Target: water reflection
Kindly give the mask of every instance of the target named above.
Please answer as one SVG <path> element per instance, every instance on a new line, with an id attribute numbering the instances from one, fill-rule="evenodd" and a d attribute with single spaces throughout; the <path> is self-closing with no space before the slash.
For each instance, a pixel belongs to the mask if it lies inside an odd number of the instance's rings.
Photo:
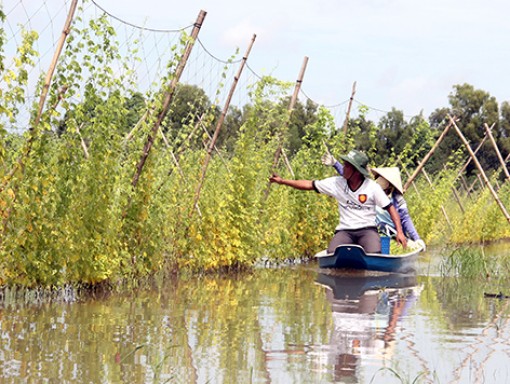
<path id="1" fill-rule="evenodd" d="M 481 382 L 498 384 L 508 381 L 510 349 L 510 299 L 485 298 L 484 292 L 503 292 L 510 295 L 510 284 L 500 286 L 483 284 L 476 281 L 408 275 L 351 273 L 317 270 L 314 265 L 304 265 L 300 268 L 258 269 L 249 273 L 225 276 L 206 276 L 163 280 L 156 285 L 72 302 L 44 302 L 26 303 L 0 301 L 0 382 L 95 383 L 190 383 L 202 384 L 245 383 L 389 383 L 416 382 L 458 383 Z M 397 378 L 392 372 L 383 367 L 392 369 L 401 376 Z"/>
<path id="2" fill-rule="evenodd" d="M 326 288 L 326 297 L 331 306 L 333 325 L 329 343 L 327 349 L 329 366 L 333 367 L 335 382 L 350 383 L 359 383 L 359 371 L 363 359 L 372 359 L 385 360 L 391 358 L 394 345 L 395 335 L 398 324 L 406 314 L 410 306 L 414 304 L 419 294 L 416 275 L 386 274 L 367 274 L 363 272 L 339 272 L 335 273 L 330 271 L 326 273 L 319 273 L 316 282 Z"/>

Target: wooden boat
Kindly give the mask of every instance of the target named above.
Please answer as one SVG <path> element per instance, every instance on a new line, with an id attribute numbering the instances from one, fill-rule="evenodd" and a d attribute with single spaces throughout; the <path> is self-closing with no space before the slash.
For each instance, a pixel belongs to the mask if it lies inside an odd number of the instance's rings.
<path id="1" fill-rule="evenodd" d="M 322 251 L 315 255 L 318 261 L 320 268 L 349 268 L 388 272 L 405 273 L 410 273 L 415 271 L 414 266 L 421 248 L 414 249 L 407 253 L 403 254 L 384 254 L 366 253 L 361 246 L 352 244 L 338 246 L 333 254 L 327 253 L 327 251 Z"/>

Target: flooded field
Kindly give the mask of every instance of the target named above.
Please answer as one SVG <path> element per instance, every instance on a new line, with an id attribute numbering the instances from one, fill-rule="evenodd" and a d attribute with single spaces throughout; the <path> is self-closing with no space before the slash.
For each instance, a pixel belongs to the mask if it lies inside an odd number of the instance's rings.
<path id="1" fill-rule="evenodd" d="M 4 299 L 0 311 L 0 382 L 93 383 L 419 383 L 510 383 L 510 348 L 509 299 L 488 296 L 499 294 L 501 287 L 493 287 L 489 278 L 476 281 L 441 276 L 438 272 L 437 255 L 423 253 L 417 274 L 403 275 L 343 271 L 334 273 L 318 269 L 315 263 L 281 268 L 261 268 L 252 273 L 225 277 L 202 277 L 160 282 L 144 289 L 67 302 L 30 299 L 31 303 Z"/>

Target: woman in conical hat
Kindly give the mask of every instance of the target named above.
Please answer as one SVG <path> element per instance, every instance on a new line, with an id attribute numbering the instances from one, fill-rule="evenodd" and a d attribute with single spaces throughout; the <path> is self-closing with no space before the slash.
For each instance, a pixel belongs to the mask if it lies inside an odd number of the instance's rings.
<path id="1" fill-rule="evenodd" d="M 390 198 L 395 207 L 396 207 L 399 214 L 404 232 L 411 240 L 419 242 L 424 247 L 425 245 L 416 230 L 408 211 L 407 204 L 403 195 L 403 190 L 399 167 L 382 167 L 380 168 L 372 168 L 371 170 L 374 175 L 376 181 Z M 387 222 L 387 217 L 385 221 Z"/>
<path id="2" fill-rule="evenodd" d="M 408 211 L 407 204 L 403 196 L 403 188 L 399 168 L 397 167 L 382 167 L 378 168 L 372 168 L 371 171 L 374 176 L 375 180 L 382 188 L 388 196 L 399 214 L 403 230 L 406 236 L 415 242 L 425 250 L 426 246 L 416 230 Z M 393 229 L 393 222 L 386 211 L 378 209 L 376 219 L 377 223 L 380 228 L 387 228 L 388 226 Z M 334 167 L 339 174 L 343 175 L 343 167 L 328 151 L 322 158 L 323 164 Z"/>

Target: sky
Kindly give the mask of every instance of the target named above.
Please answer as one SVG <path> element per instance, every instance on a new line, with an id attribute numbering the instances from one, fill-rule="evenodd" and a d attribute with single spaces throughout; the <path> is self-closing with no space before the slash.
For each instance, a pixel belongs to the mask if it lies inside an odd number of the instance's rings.
<path id="1" fill-rule="evenodd" d="M 448 96 L 453 90 L 454 85 L 467 83 L 494 96 L 499 103 L 510 100 L 510 78 L 508 71 L 510 60 L 510 0 L 350 0 L 261 0 L 246 2 L 227 0 L 197 0 L 181 1 L 159 0 L 93 0 L 111 14 L 133 24 L 159 29 L 177 29 L 193 24 L 201 9 L 207 12 L 199 37 L 208 51 L 216 57 L 227 60 L 238 48 L 241 54 L 245 52 L 254 34 L 258 35 L 248 61 L 250 68 L 260 75 L 271 75 L 284 81 L 296 81 L 305 56 L 308 62 L 301 90 L 315 102 L 328 106 L 338 105 L 349 100 L 353 83 L 356 82 L 355 108 L 361 103 L 382 115 L 394 108 L 401 110 L 408 119 L 422 112 L 427 118 L 434 109 L 448 106 Z"/>
<path id="2" fill-rule="evenodd" d="M 124 19 L 158 28 L 168 28 L 184 26 L 194 22 L 200 10 L 207 12 L 199 37 L 211 53 L 218 57 L 228 58 L 237 47 L 244 53 L 253 35 L 257 35 L 249 60 L 250 67 L 258 74 L 271 74 L 282 80 L 296 81 L 305 56 L 309 58 L 301 90 L 313 100 L 325 105 L 335 105 L 349 99 L 354 81 L 356 81 L 356 101 L 380 111 L 389 111 L 394 107 L 404 112 L 405 116 L 414 116 L 422 112 L 426 118 L 436 108 L 448 106 L 448 96 L 453 90 L 454 85 L 468 83 L 493 95 L 499 103 L 510 100 L 510 22 L 510 2 L 506 0 L 362 0 L 355 1 L 333 0 L 261 0 L 246 2 L 227 0 L 172 1 L 152 0 L 126 0 L 119 2 L 96 0 L 99 5 Z"/>

